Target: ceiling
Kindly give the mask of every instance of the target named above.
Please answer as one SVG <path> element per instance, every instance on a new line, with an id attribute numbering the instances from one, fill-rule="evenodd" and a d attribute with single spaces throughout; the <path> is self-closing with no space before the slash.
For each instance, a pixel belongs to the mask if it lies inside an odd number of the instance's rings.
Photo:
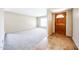
<path id="1" fill-rule="evenodd" d="M 49 10 L 54 13 L 63 12 L 63 11 L 71 9 L 72 8 L 50 8 Z"/>
<path id="2" fill-rule="evenodd" d="M 37 17 L 46 16 L 47 14 L 47 9 L 45 8 L 4 8 L 4 11 L 12 12 L 21 14 L 31 16 Z M 49 8 L 50 11 L 54 13 L 56 13 L 61 12 L 72 8 Z"/>
<path id="3" fill-rule="evenodd" d="M 30 16 L 38 17 L 42 16 L 46 16 L 47 14 L 47 9 L 43 8 L 5 8 L 4 11 L 7 11 L 17 13 Z"/>

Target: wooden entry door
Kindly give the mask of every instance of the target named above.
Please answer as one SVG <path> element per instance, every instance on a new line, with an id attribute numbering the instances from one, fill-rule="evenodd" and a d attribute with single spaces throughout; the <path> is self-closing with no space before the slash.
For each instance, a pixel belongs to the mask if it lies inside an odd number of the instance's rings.
<path id="1" fill-rule="evenodd" d="M 65 12 L 63 13 L 59 13 L 55 14 L 55 33 L 63 34 L 66 35 L 66 13 Z"/>

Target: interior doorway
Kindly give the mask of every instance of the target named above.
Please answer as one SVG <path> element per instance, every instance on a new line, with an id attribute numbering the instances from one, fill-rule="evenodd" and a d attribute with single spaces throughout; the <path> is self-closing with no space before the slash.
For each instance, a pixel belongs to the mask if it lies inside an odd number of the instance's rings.
<path id="1" fill-rule="evenodd" d="M 55 33 L 66 35 L 66 12 L 62 13 L 56 13 L 55 16 Z"/>

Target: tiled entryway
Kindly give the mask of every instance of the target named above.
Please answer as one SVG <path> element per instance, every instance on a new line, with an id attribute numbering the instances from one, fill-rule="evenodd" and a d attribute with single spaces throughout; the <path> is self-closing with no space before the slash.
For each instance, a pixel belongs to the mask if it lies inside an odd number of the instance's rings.
<path id="1" fill-rule="evenodd" d="M 48 48 L 51 50 L 76 50 L 77 49 L 72 39 L 63 35 L 58 34 L 54 34 L 48 37 Z"/>

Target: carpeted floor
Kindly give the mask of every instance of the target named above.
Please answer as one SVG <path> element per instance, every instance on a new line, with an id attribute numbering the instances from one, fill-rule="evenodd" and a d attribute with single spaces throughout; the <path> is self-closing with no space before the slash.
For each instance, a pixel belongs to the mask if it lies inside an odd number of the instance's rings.
<path id="1" fill-rule="evenodd" d="M 48 37 L 48 46 L 49 50 L 77 50 L 77 48 L 74 43 L 72 39 L 63 35 L 58 34 L 54 34 Z"/>

